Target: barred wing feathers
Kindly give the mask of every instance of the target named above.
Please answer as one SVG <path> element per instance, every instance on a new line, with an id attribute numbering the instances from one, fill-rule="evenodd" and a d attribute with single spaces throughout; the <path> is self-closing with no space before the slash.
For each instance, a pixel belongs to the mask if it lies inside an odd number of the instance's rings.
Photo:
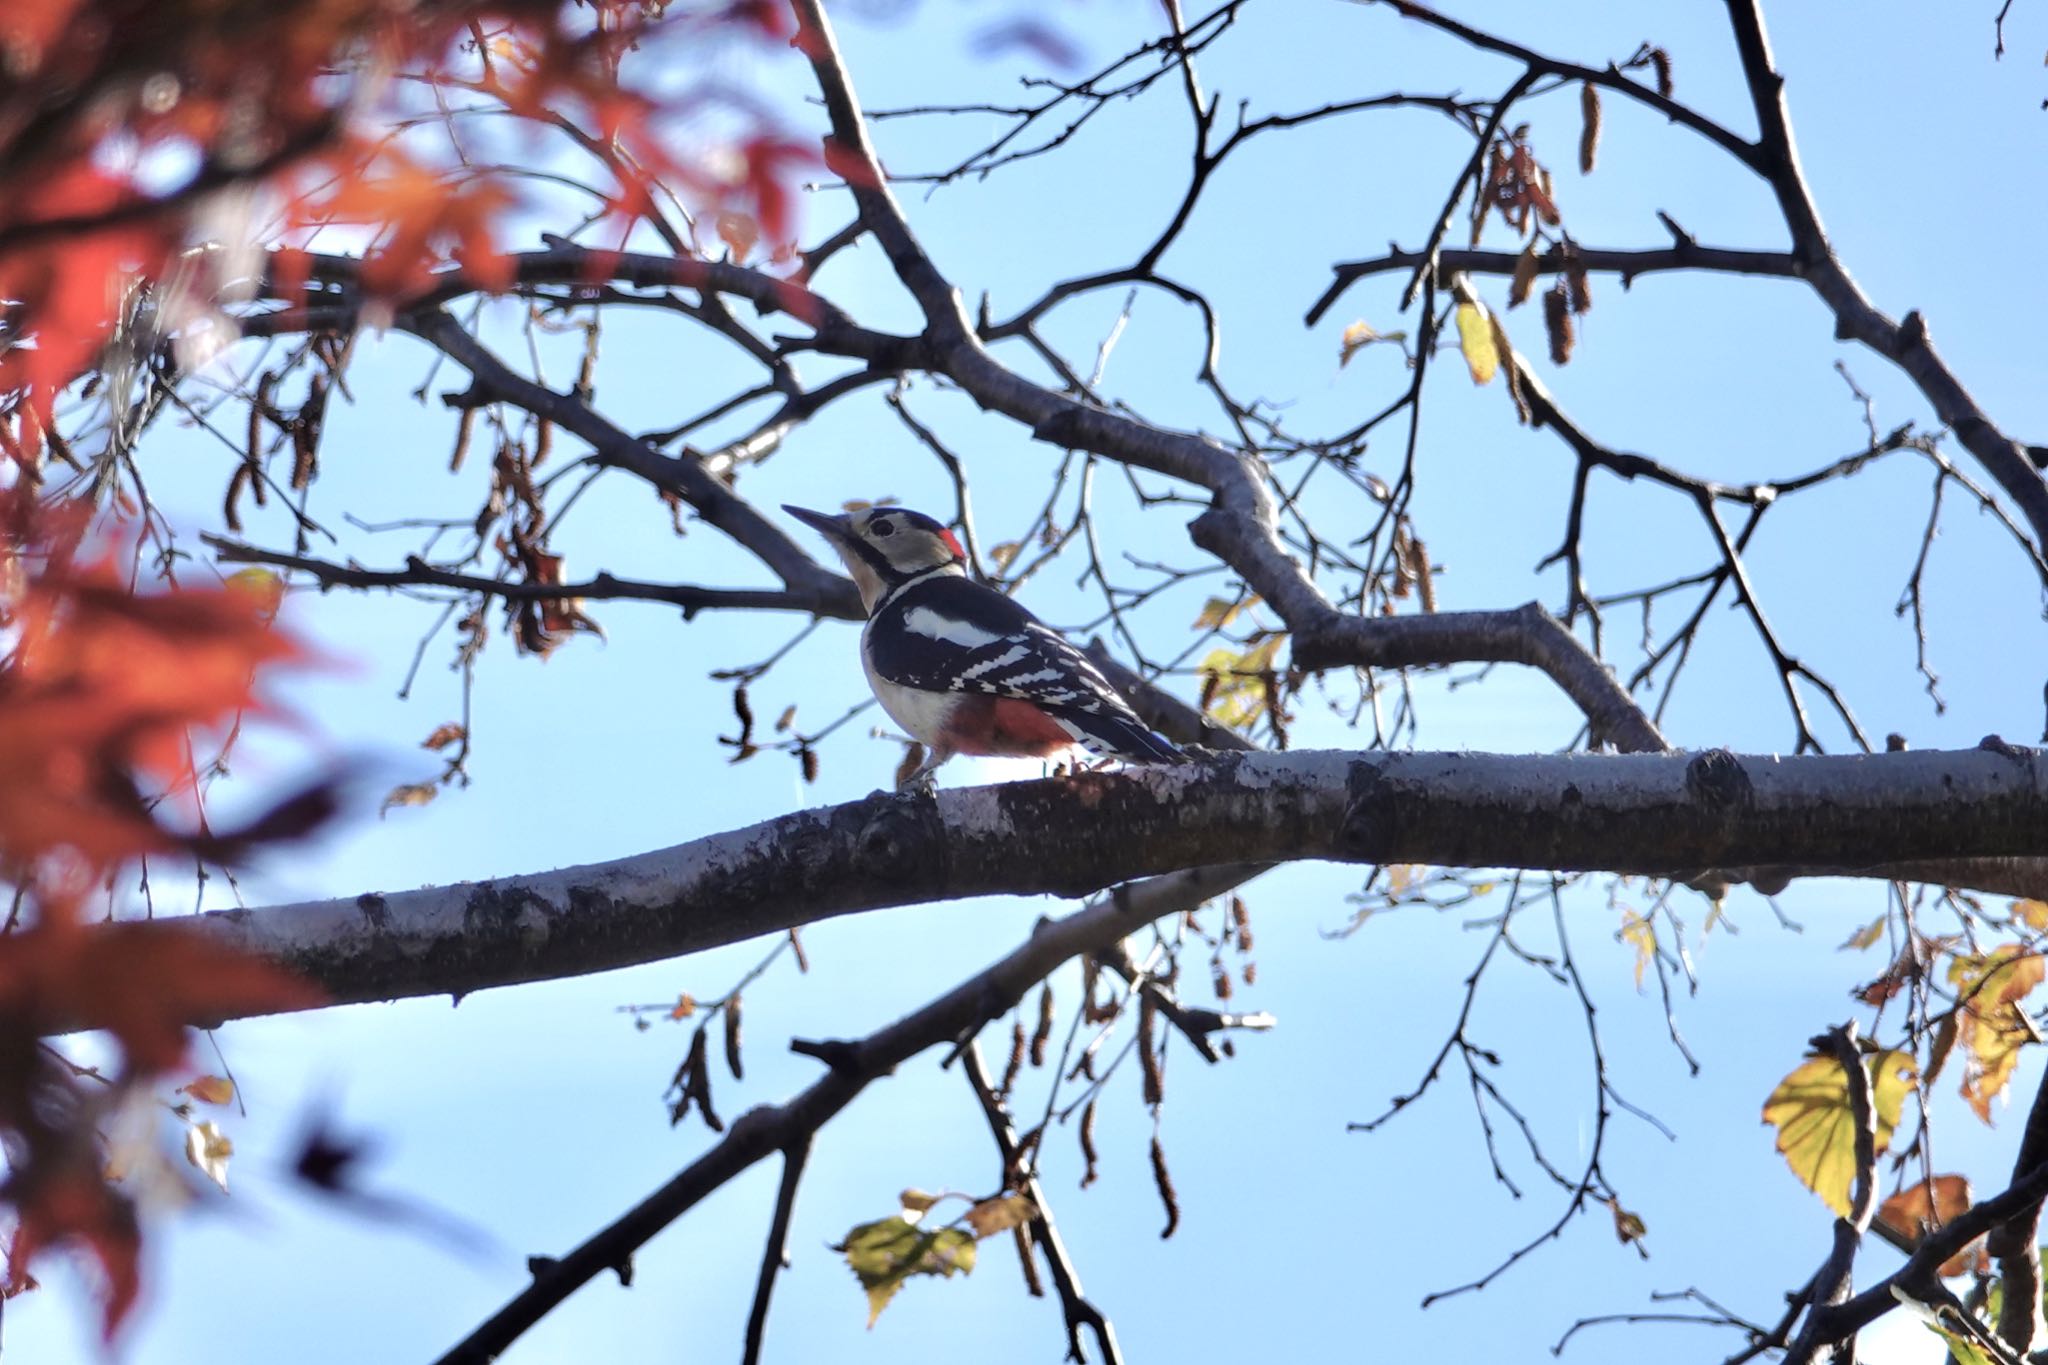
<path id="1" fill-rule="evenodd" d="M 1176 747 L 1144 725 L 1084 653 L 1007 597 L 963 578 L 948 575 L 913 583 L 889 599 L 869 627 L 868 649 L 875 672 L 896 685 L 932 692 L 978 692 L 1035 704 L 1084 746 L 1101 755 L 1152 763 L 1169 763 L 1184 757 Z"/>

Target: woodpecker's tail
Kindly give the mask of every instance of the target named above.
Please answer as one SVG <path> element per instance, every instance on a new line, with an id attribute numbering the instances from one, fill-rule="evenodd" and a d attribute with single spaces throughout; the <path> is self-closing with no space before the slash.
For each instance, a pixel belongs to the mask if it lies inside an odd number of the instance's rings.
<path id="1" fill-rule="evenodd" d="M 1106 712 L 1092 713 L 1076 709 L 1050 712 L 1083 745 L 1099 755 L 1136 763 L 1167 764 L 1183 761 L 1186 756 L 1179 748 L 1131 716 L 1121 716 Z"/>

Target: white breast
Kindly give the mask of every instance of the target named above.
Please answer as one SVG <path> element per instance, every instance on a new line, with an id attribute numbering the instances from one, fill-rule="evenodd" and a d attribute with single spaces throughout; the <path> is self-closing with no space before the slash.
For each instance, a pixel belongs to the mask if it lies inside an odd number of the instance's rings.
<path id="1" fill-rule="evenodd" d="M 944 728 L 948 713 L 961 698 L 960 694 L 935 692 L 908 687 L 879 676 L 866 660 L 867 650 L 862 650 L 864 668 L 873 693 L 887 714 L 910 736 L 931 748 Z"/>

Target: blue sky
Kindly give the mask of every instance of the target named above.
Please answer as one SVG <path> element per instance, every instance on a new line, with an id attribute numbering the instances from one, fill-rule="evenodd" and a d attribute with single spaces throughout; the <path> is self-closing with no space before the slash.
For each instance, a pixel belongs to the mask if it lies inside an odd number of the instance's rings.
<path id="1" fill-rule="evenodd" d="M 1281 1018 L 1219 1068 L 1174 1055 L 1163 1124 L 1185 1218 L 1162 1244 L 1134 1081 L 1102 1104 L 1103 1182 L 1083 1194 L 1071 1132 L 1050 1141 L 1046 1180 L 1082 1279 L 1135 1360 L 1202 1354 L 1531 1356 L 1583 1315 L 1648 1309 L 1647 1294 L 1693 1287 L 1766 1319 L 1825 1251 L 1828 1215 L 1784 1170 L 1756 1109 L 1880 961 L 1835 947 L 1884 908 L 1877 884 L 1802 884 L 1781 899 L 1797 933 L 1746 892 L 1728 907 L 1739 932 L 1698 937 L 1705 906 L 1685 905 L 1703 985 L 1680 1019 L 1703 1070 L 1690 1079 L 1614 933 L 1622 913 L 1597 892 L 1573 898 L 1568 926 L 1598 1005 L 1614 1083 L 1678 1135 L 1617 1118 L 1605 1166 L 1650 1233 L 1645 1263 L 1595 1214 L 1483 1292 L 1417 1310 L 1422 1294 L 1473 1279 L 1556 1215 L 1547 1189 L 1514 1201 L 1492 1181 L 1460 1077 L 1375 1135 L 1344 1131 L 1413 1085 L 1457 1014 L 1459 984 L 1485 946 L 1460 913 L 1402 909 L 1335 943 L 1362 870 L 1306 865 L 1256 884 L 1259 986 L 1235 1002 Z M 563 1252 L 706 1147 L 699 1124 L 669 1129 L 660 1096 L 688 1036 L 674 1025 L 637 1033 L 617 1005 L 721 994 L 764 950 L 744 944 L 687 960 L 547 985 L 234 1025 L 219 1038 L 251 1107 L 233 1117 L 235 1196 L 153 1225 L 147 1300 L 119 1353 L 127 1359 L 431 1359 L 517 1290 L 526 1254 Z M 797 624 L 600 603 L 609 641 L 575 640 L 543 664 L 495 643 L 478 675 L 474 787 L 379 821 L 371 814 L 242 880 L 252 904 L 385 890 L 620 857 L 885 785 L 901 751 L 853 726 L 830 743 L 815 787 L 781 754 L 727 767 L 728 689 L 705 675 L 767 655 Z M 2017 15 L 2006 62 L 1992 63 L 1989 16 L 1890 4 L 1857 15 L 1781 4 L 1771 16 L 1810 180 L 1849 268 L 1888 312 L 1921 307 L 1943 352 L 1993 416 L 2024 440 L 2048 430 L 2036 337 L 2047 285 L 1997 253 L 2043 214 L 2038 152 L 2048 23 Z M 1385 349 L 1337 367 L 1338 335 L 1353 318 L 1395 328 L 1397 277 L 1355 288 L 1315 330 L 1299 323 L 1335 261 L 1418 244 L 1469 141 L 1435 114 L 1356 117 L 1253 146 L 1223 174 L 1166 270 L 1206 289 L 1225 318 L 1224 372 L 1235 390 L 1289 400 L 1295 429 L 1338 428 L 1379 407 L 1406 377 Z M 1771 515 L 1750 560 L 1775 624 L 1797 652 L 1847 689 L 1867 729 L 1932 748 L 2040 730 L 2040 585 L 1990 522 L 1953 499 L 1930 573 L 1933 654 L 1951 710 L 1934 715 L 1912 671 L 1911 633 L 1890 611 L 1915 554 L 1928 479 L 1903 458 Z M 1796 284 L 1664 276 L 1598 290 L 1577 360 L 1546 375 L 1563 406 L 1599 439 L 1727 480 L 1813 468 L 1860 445 L 1861 418 L 1831 365 L 1845 359 L 1889 426 L 1928 415 L 1878 359 L 1834 343 L 1820 306 Z M 826 1244 L 893 1207 L 903 1186 L 986 1191 L 996 1162 L 963 1080 L 923 1059 L 872 1089 L 820 1137 L 799 1205 L 767 1358 L 1055 1360 L 1063 1349 L 1057 1304 L 1026 1299 L 1004 1246 L 968 1281 L 912 1284 L 868 1332 L 859 1291 Z M 939 265 L 1003 316 L 1053 280 L 1126 261 L 1156 231 L 1184 171 L 1185 107 L 1165 88 L 1054 156 L 907 202 Z M 747 994 L 747 1081 L 718 1089 L 724 1114 L 788 1096 L 817 1074 L 785 1041 L 868 1033 L 1004 953 L 1058 904 L 1041 898 L 903 909 L 817 926 L 804 978 L 785 961 Z M 1417 514 L 1450 608 L 1558 601 L 1559 580 L 1531 573 L 1563 527 L 1569 456 L 1446 358 L 1430 380 Z M 776 1174 L 758 1167 L 647 1247 L 632 1291 L 593 1283 L 507 1357 L 532 1364 L 629 1356 L 736 1360 Z M 1530 110 L 1574 233 L 1604 247 L 1659 244 L 1658 208 L 1713 245 L 1779 246 L 1765 189 L 1692 137 L 1612 100 L 1597 173 L 1570 170 L 1580 115 L 1570 90 Z M 1515 72 L 1373 6 L 1255 4 L 1204 75 L 1255 114 L 1387 90 L 1497 94 Z M 348 666 L 287 688 L 325 752 L 374 758 L 391 781 L 429 778 L 439 765 L 412 746 L 458 710 L 446 636 L 433 644 L 410 702 L 393 696 L 434 610 L 395 599 L 302 593 L 287 619 Z M 358 403 L 333 415 L 315 507 L 331 522 L 473 512 L 482 472 L 445 473 L 453 421 L 406 396 L 428 364 L 417 343 L 365 337 L 350 377 Z M 1744 131 L 1750 121 L 1716 8 L 1467 4 L 1454 12 L 1588 62 L 1624 57 L 1647 37 L 1675 53 L 1679 95 Z M 1560 1163 L 1581 1161 L 1591 1091 L 1582 1020 L 1567 994 L 1513 963 L 1491 976 L 1474 1027 Z M 881 495 L 944 514 L 950 485 L 876 400 L 831 409 L 740 485 L 761 506 Z M 1021 52 L 970 55 L 990 9 L 925 3 L 896 18 L 841 17 L 849 61 L 869 106 L 1010 95 Z M 571 571 L 737 585 L 763 576 L 702 527 L 678 542 L 653 496 L 620 476 L 597 485 L 561 530 Z M 599 400 L 620 425 L 646 430 L 703 407 L 748 373 L 673 318 L 624 315 L 607 324 Z M 1678 745 L 1789 750 L 1792 732 L 1769 667 L 1741 619 L 1717 611 L 1665 727 Z M 299 1194 L 283 1169 L 304 1114 L 318 1104 L 378 1145 L 371 1183 L 481 1228 L 487 1246 L 469 1251 L 342 1217 Z M 1534 752 L 1567 743 L 1576 718 L 1541 678 L 1499 672 L 1480 686 L 1423 685 L 1423 746 Z M 1595 485 L 1589 574 L 1608 591 L 1707 566 L 1711 548 L 1676 498 L 1606 480 Z M 970 458 L 985 543 L 1017 535 L 1058 456 L 922 381 L 910 405 Z M 1151 417 L 1215 430 L 1217 415 L 1193 382 L 1200 334 L 1179 304 L 1144 294 L 1108 367 L 1109 387 Z M 864 696 L 850 626 L 826 625 L 755 691 L 755 710 L 818 724 Z M 81 1282 L 62 1270 L 6 1311 L 10 1352 L 36 1363 L 101 1359 Z M 146 457 L 174 521 L 208 527 L 233 456 L 199 435 L 166 431 Z M 1986 1132 L 1942 1085 L 1941 1162 L 1994 1189 L 2017 1141 L 2018 1114 Z M 1723 1358 L 1740 1343 L 1687 1328 L 1635 1327 L 1582 1334 L 1566 1359 Z M 871 246 L 831 264 L 818 285 L 857 316 L 908 327 L 910 312 Z M 1150 32 L 1155 9 L 1129 0 L 1062 13 L 1092 64 Z M 922 170 L 967 144 L 966 124 L 884 124 L 889 165 Z M 1047 333 L 1085 359 L 1123 304 L 1118 288 L 1061 309 Z M 793 57 L 725 54 L 723 71 L 793 101 L 809 87 Z M 306 760 L 303 734 L 252 747 L 236 766 L 251 795 Z M 1131 551 L 1192 559 L 1172 509 L 1119 521 Z M 1091 613 L 1070 572 L 1041 575 L 1024 598 L 1061 624 Z M 1296 747 L 1359 743 L 1307 694 Z M 1163 600 L 1147 622 L 1162 643 L 1186 629 L 1205 587 Z M 806 241 L 844 221 L 840 195 L 807 196 Z M 345 553 L 397 565 L 414 542 L 355 536 Z M 522 355 L 507 304 L 491 307 L 500 353 Z M 1935 1360 L 1910 1327 L 1883 1358 Z M 1526 311 L 1507 319 L 1518 347 L 1543 349 Z M 949 784 L 1017 774 L 959 763 Z M 1400 446 L 1390 435 L 1367 463 L 1391 474 Z M 280 524 L 252 524 L 252 540 L 284 546 Z"/>

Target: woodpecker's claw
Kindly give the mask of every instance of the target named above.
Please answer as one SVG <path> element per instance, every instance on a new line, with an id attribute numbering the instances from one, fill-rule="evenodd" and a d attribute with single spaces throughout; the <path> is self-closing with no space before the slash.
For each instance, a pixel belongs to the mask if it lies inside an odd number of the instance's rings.
<path id="1" fill-rule="evenodd" d="M 935 794 L 936 782 L 936 772 L 934 767 L 924 767 L 914 772 L 896 787 L 896 793 L 918 796 L 930 796 Z"/>

